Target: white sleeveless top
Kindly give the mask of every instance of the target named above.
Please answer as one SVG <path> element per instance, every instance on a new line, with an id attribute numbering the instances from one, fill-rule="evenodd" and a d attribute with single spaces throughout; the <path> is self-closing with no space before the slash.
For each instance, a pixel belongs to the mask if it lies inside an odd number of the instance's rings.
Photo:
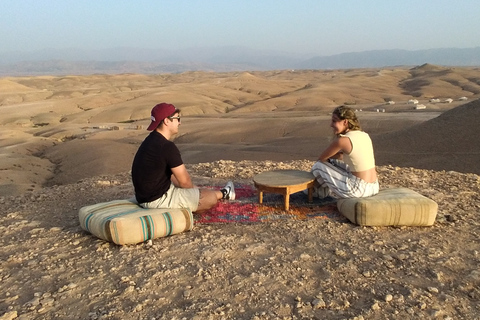
<path id="1" fill-rule="evenodd" d="M 340 136 L 349 138 L 351 142 L 352 146 L 352 151 L 348 154 L 344 153 L 343 157 L 343 161 L 349 166 L 351 171 L 356 172 L 365 171 L 375 167 L 375 163 L 373 147 L 372 142 L 368 134 L 362 131 L 354 130 Z"/>

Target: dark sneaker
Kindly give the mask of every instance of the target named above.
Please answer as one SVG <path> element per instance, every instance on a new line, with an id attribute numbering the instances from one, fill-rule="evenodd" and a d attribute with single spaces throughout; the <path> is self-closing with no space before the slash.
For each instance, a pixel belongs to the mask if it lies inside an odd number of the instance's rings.
<path id="1" fill-rule="evenodd" d="M 224 188 L 227 192 L 225 196 L 224 195 L 224 199 L 229 200 L 235 200 L 235 194 L 234 185 L 232 181 L 228 181 Z"/>

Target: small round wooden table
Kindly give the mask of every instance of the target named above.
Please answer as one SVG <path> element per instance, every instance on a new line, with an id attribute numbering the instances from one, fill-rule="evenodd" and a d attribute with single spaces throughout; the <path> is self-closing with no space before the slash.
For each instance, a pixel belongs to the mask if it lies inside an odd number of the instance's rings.
<path id="1" fill-rule="evenodd" d="M 289 205 L 290 195 L 293 193 L 308 189 L 308 201 L 313 202 L 313 189 L 315 178 L 311 172 L 309 172 L 298 170 L 275 170 L 273 171 L 268 171 L 260 173 L 253 178 L 255 187 L 256 187 L 259 193 L 259 204 L 263 203 L 263 192 L 268 192 L 280 194 L 284 195 L 284 206 L 285 210 L 289 210 Z"/>

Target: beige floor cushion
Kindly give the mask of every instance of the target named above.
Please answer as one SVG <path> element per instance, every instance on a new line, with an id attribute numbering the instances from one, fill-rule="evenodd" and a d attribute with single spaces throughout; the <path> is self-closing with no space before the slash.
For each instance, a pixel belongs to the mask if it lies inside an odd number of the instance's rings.
<path id="1" fill-rule="evenodd" d="M 141 207 L 133 200 L 115 200 L 108 202 L 100 203 L 84 207 L 79 210 L 79 218 L 82 229 L 86 230 L 99 238 L 121 245 L 130 244 L 134 244 L 157 238 L 171 235 L 191 230 L 194 224 L 193 216 L 191 211 L 187 209 L 145 209 Z"/>
<path id="2" fill-rule="evenodd" d="M 383 189 L 375 196 L 364 198 L 358 198 L 340 199 L 337 203 L 338 210 L 353 223 L 364 226 L 430 226 L 434 224 L 437 213 L 438 207 L 436 202 L 414 191 L 407 188 L 396 188 L 394 189 Z"/>

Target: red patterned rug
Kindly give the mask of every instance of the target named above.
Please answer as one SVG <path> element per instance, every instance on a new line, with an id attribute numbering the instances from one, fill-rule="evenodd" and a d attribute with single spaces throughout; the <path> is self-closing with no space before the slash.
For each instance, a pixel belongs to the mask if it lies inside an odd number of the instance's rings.
<path id="1" fill-rule="evenodd" d="M 301 220 L 310 219 L 332 219 L 342 221 L 348 221 L 342 214 L 338 212 L 336 205 L 336 199 L 329 197 L 322 199 L 315 198 L 312 203 L 308 203 L 308 197 L 302 192 L 295 193 L 290 196 L 290 210 L 284 211 L 283 197 L 282 195 L 270 193 L 264 193 L 263 204 L 258 204 L 258 195 L 257 191 L 252 185 L 236 185 L 235 186 L 236 199 L 232 201 L 219 201 L 215 207 L 201 214 L 195 214 L 195 223 L 199 224 L 220 223 L 255 223 L 291 219 Z M 220 190 L 220 187 L 215 188 Z"/>

